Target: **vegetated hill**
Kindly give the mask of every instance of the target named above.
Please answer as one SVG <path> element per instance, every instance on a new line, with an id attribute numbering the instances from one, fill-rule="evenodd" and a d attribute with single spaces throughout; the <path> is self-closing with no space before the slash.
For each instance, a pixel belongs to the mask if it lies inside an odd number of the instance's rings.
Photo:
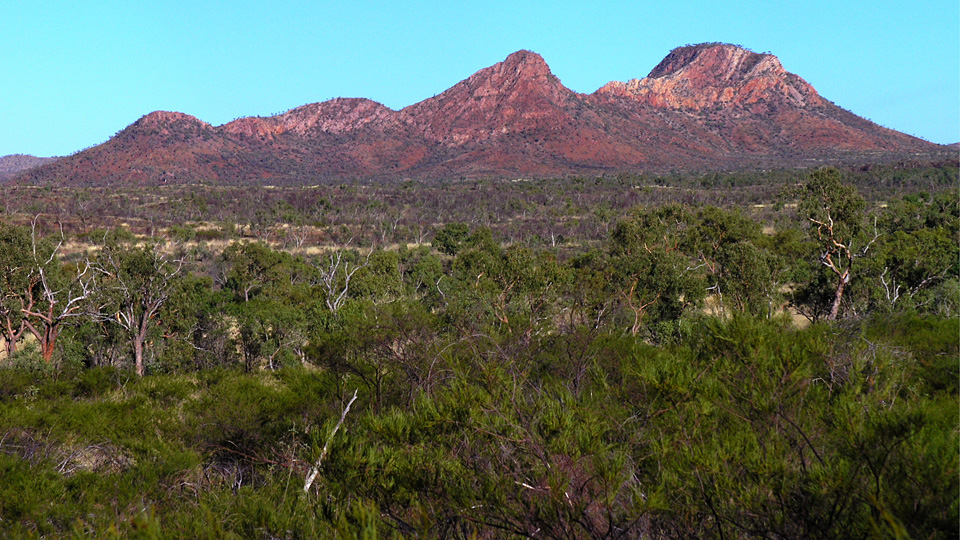
<path id="1" fill-rule="evenodd" d="M 20 154 L 14 154 L 0 157 L 0 180 L 10 177 L 20 172 L 43 164 L 58 159 L 56 158 L 50 158 L 38 157 L 30 155 Z"/>
<path id="2" fill-rule="evenodd" d="M 776 57 L 725 44 L 703 44 L 675 49 L 643 79 L 609 83 L 592 94 L 580 94 L 565 88 L 540 56 L 527 50 L 513 53 L 502 62 L 478 72 L 439 95 L 397 111 L 367 99 L 338 99 L 306 105 L 273 117 L 243 118 L 217 128 L 185 114 L 157 111 L 142 118 L 105 143 L 19 176 L 19 182 L 81 185 L 210 181 L 221 183 L 311 183 L 331 179 L 534 177 L 682 170 L 708 171 L 820 165 L 848 160 L 883 161 L 910 155 L 944 153 L 949 149 L 876 125 L 833 104 L 797 75 L 787 72 Z"/>

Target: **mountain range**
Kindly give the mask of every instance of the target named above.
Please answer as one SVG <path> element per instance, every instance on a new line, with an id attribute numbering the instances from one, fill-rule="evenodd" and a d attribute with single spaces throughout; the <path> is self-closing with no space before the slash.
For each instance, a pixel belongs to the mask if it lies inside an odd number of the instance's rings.
<path id="1" fill-rule="evenodd" d="M 333 179 L 549 177 L 637 172 L 696 171 L 805 166 L 852 160 L 876 161 L 909 155 L 944 152 L 947 148 L 877 125 L 831 103 L 798 75 L 786 71 L 777 57 L 726 44 L 712 43 L 675 48 L 644 78 L 607 84 L 589 95 L 567 89 L 538 54 L 520 50 L 499 63 L 479 71 L 440 94 L 397 111 L 365 98 L 341 98 L 305 105 L 275 116 L 242 118 L 217 127 L 183 113 L 157 111 L 144 116 L 102 144 L 20 173 L 14 181 L 36 184 L 95 185 L 211 182 L 222 183 L 313 183 Z"/>

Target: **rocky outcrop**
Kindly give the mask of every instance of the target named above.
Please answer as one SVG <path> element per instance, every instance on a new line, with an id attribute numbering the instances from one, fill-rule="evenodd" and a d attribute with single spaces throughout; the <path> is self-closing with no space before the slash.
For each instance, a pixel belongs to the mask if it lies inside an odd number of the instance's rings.
<path id="1" fill-rule="evenodd" d="M 770 54 L 758 54 L 736 46 L 721 44 L 705 44 L 675 49 L 643 79 L 634 79 L 627 82 L 611 82 L 598 90 L 597 94 L 624 97 L 659 108 L 688 111 L 699 111 L 704 109 L 731 107 L 749 108 L 758 105 L 776 104 L 801 108 L 822 105 L 823 101 L 812 86 L 799 77 L 786 71 L 777 57 Z"/>

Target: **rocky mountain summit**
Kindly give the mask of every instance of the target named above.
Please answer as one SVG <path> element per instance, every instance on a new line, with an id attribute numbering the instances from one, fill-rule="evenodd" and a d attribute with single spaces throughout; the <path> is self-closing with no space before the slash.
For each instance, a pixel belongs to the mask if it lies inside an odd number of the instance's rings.
<path id="1" fill-rule="evenodd" d="M 660 108 L 688 111 L 701 111 L 712 108 L 749 108 L 753 113 L 763 112 L 772 106 L 781 105 L 799 107 L 823 105 L 823 101 L 811 85 L 799 77 L 787 72 L 775 55 L 755 53 L 735 46 L 715 45 L 711 46 L 691 46 L 675 49 L 643 79 L 635 79 L 625 83 L 611 82 L 598 90 L 598 94 L 611 94 L 632 99 Z"/>
<path id="2" fill-rule="evenodd" d="M 303 183 L 334 179 L 536 177 L 678 170 L 730 170 L 746 168 L 808 166 L 848 159 L 880 161 L 910 154 L 944 152 L 946 148 L 876 125 L 831 103 L 800 77 L 787 71 L 777 58 L 732 45 L 712 43 L 675 48 L 644 78 L 608 83 L 592 94 L 579 94 L 565 87 L 538 54 L 522 50 L 458 83 L 441 94 L 397 111 L 365 98 L 341 98 L 302 106 L 276 116 L 244 118 L 216 127 L 183 113 L 155 112 L 145 116 L 103 144 L 20 175 L 19 182 L 84 184 L 188 182 L 257 183 Z"/>

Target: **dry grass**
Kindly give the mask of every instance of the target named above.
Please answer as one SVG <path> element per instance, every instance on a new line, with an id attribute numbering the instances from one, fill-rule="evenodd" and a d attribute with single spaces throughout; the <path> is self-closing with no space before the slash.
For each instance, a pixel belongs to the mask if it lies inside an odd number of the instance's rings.
<path id="1" fill-rule="evenodd" d="M 0 438 L 0 452 L 16 456 L 33 464 L 43 461 L 55 462 L 55 470 L 67 477 L 82 471 L 102 473 L 115 473 L 124 471 L 135 465 L 135 459 L 118 446 L 108 443 L 85 445 L 54 442 L 49 437 L 39 436 L 29 431 L 15 428 L 7 431 Z"/>

